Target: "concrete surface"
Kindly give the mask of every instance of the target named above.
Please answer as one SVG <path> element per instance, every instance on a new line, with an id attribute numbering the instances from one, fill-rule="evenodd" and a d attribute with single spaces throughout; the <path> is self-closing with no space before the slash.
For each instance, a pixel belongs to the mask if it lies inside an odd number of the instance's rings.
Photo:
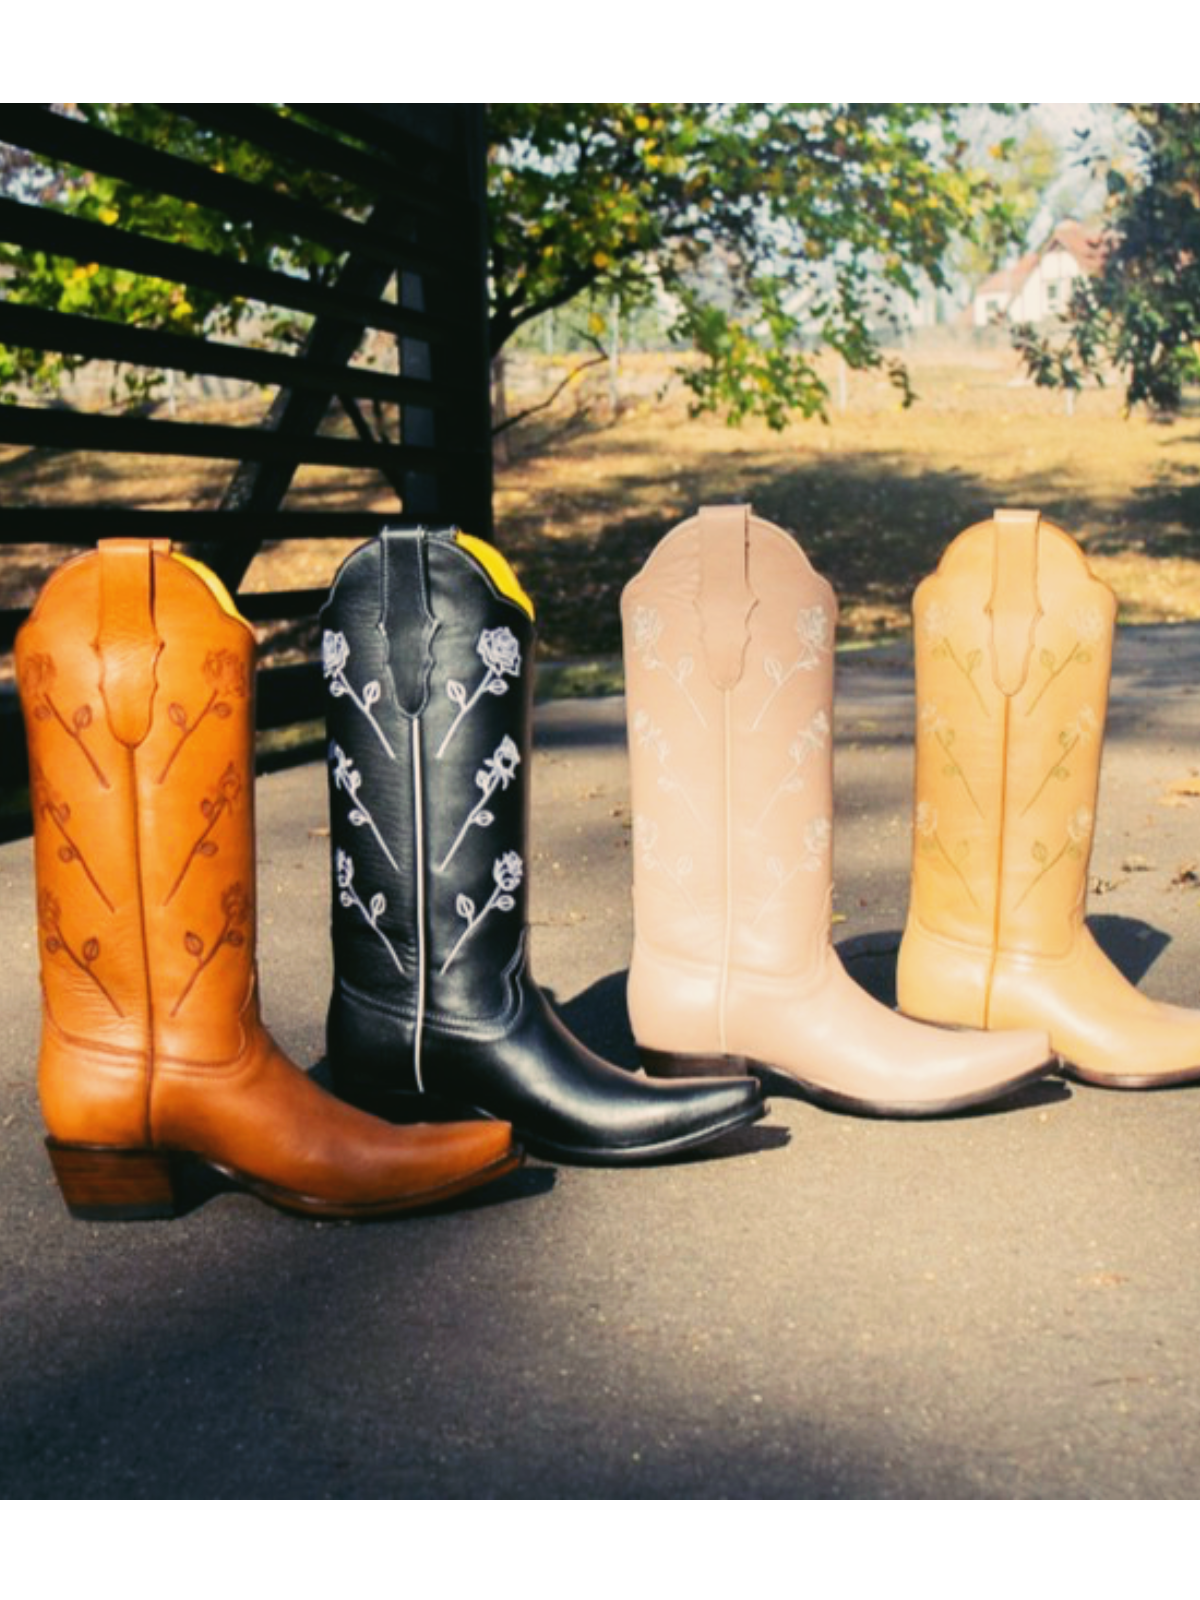
<path id="1" fill-rule="evenodd" d="M 768 1120 L 687 1162 L 614 1172 L 531 1165 L 477 1201 L 437 1215 L 369 1226 L 312 1224 L 224 1194 L 173 1223 L 92 1225 L 67 1218 L 42 1149 L 34 1080 L 37 1026 L 30 846 L 0 848 L 0 922 L 6 966 L 0 1048 L 0 1494 L 10 1497 L 627 1497 L 1193 1497 L 1200 1493 L 1200 1091 L 1126 1095 L 1052 1086 L 996 1113 L 924 1125 L 860 1121 L 777 1099 Z M 1093 868 L 1095 929 L 1128 973 L 1161 998 L 1200 1005 L 1200 801 L 1166 792 L 1200 768 L 1200 627 L 1124 632 L 1121 636 Z M 633 1060 L 622 999 L 629 940 L 629 819 L 621 701 L 544 706 L 538 717 L 533 862 L 535 968 L 579 1034 L 626 1064 Z M 838 702 L 837 930 L 858 976 L 884 994 L 907 899 L 912 702 L 906 653 L 898 647 L 841 657 Z M 259 780 L 261 953 L 267 1020 L 299 1061 L 319 1061 L 329 969 L 323 771 L 314 764 Z"/>

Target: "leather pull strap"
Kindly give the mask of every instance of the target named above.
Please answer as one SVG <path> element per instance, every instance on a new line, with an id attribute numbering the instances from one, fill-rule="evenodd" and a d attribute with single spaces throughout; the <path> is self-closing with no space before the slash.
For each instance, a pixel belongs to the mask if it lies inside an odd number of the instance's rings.
<path id="1" fill-rule="evenodd" d="M 380 616 L 377 624 L 383 636 L 388 670 L 397 704 L 406 717 L 418 716 L 427 704 L 433 660 L 432 643 L 438 624 L 429 607 L 425 529 L 407 530 L 383 530 L 381 544 L 380 589 Z"/>
<path id="2" fill-rule="evenodd" d="M 985 608 L 990 620 L 990 641 L 993 679 L 998 689 L 1009 698 L 1018 693 L 1026 681 L 1037 625 L 1043 614 L 1037 587 L 1038 533 L 1041 513 L 1030 510 L 1002 509 L 994 511 L 993 570 L 991 594 Z"/>
<path id="3" fill-rule="evenodd" d="M 157 686 L 156 663 L 164 644 L 156 629 L 154 614 L 154 556 L 170 554 L 170 541 L 115 538 L 98 542 L 100 569 L 99 626 L 94 646 L 100 659 L 100 691 L 112 735 L 121 743 L 131 748 L 141 743 L 149 731 Z"/>
<path id="4" fill-rule="evenodd" d="M 757 601 L 749 585 L 747 567 L 750 506 L 702 507 L 698 514 L 700 541 L 700 587 L 697 602 L 706 668 L 711 682 L 720 689 L 730 689 L 740 680 L 749 633 L 748 623 Z"/>

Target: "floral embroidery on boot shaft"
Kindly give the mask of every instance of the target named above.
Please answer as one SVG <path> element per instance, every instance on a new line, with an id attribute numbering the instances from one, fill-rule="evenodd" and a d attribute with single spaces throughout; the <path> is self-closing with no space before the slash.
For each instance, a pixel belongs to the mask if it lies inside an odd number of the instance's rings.
<path id="1" fill-rule="evenodd" d="M 444 871 L 472 826 L 487 828 L 494 820 L 493 813 L 486 809 L 487 802 L 497 789 L 506 790 L 514 779 L 522 757 L 513 739 L 506 735 L 490 757 L 485 759 L 475 776 L 475 782 L 482 795 L 468 814 L 449 850 L 437 870 Z"/>
<path id="2" fill-rule="evenodd" d="M 764 914 L 775 904 L 791 882 L 801 871 L 812 873 L 818 871 L 829 852 L 832 838 L 832 826 L 829 817 L 820 817 L 809 820 L 804 831 L 805 856 L 788 870 L 780 857 L 768 857 L 766 864 L 768 875 L 774 880 L 772 887 L 760 905 L 750 924 L 751 928 L 756 927 Z"/>
<path id="3" fill-rule="evenodd" d="M 363 903 L 354 886 L 355 865 L 351 857 L 344 850 L 338 849 L 336 853 L 336 874 L 340 903 L 345 909 L 357 908 L 368 925 L 384 945 L 396 969 L 402 976 L 406 975 L 404 966 L 394 947 L 379 924 L 379 920 L 387 910 L 387 900 L 383 893 L 379 892 L 372 896 L 369 906 Z"/>
<path id="4" fill-rule="evenodd" d="M 955 875 L 973 906 L 978 910 L 978 903 L 960 864 L 968 859 L 970 854 L 969 840 L 964 839 L 959 841 L 955 848 L 956 860 L 947 849 L 938 830 L 938 811 L 927 802 L 922 801 L 916 806 L 915 823 L 918 850 L 927 855 L 939 854 Z"/>
<path id="5" fill-rule="evenodd" d="M 38 816 L 55 827 L 62 841 L 57 850 L 58 859 L 65 864 L 78 863 L 96 893 L 110 912 L 116 909 L 89 865 L 69 828 L 72 818 L 71 807 L 54 789 L 39 767 L 35 763 L 31 771 L 34 809 Z"/>
<path id="6" fill-rule="evenodd" d="M 350 799 L 352 806 L 347 818 L 352 826 L 369 828 L 387 859 L 395 871 L 399 872 L 400 868 L 360 794 L 362 775 L 355 767 L 353 761 L 336 742 L 330 742 L 329 757 L 332 764 L 332 777 L 335 787 L 343 790 Z"/>
<path id="7" fill-rule="evenodd" d="M 697 822 L 704 822 L 695 805 L 683 784 L 671 769 L 671 747 L 662 730 L 644 710 L 639 710 L 635 716 L 633 725 L 635 737 L 642 748 L 653 750 L 661 769 L 658 779 L 658 787 L 668 793 L 677 794 Z"/>
<path id="8" fill-rule="evenodd" d="M 505 678 L 519 679 L 522 664 L 519 642 L 508 626 L 482 630 L 475 649 L 485 668 L 485 674 L 469 697 L 465 685 L 457 679 L 450 679 L 446 686 L 446 694 L 458 708 L 457 714 L 437 750 L 435 759 L 441 759 L 462 722 L 483 694 L 504 695 L 510 687 Z"/>
<path id="9" fill-rule="evenodd" d="M 824 710 L 817 710 L 788 747 L 791 764 L 768 798 L 754 825 L 755 832 L 761 827 L 776 802 L 783 794 L 800 792 L 804 787 L 803 767 L 812 756 L 826 747 L 830 732 L 829 718 Z"/>
<path id="10" fill-rule="evenodd" d="M 214 788 L 200 801 L 199 810 L 205 821 L 204 829 L 192 845 L 163 904 L 168 904 L 177 892 L 194 861 L 198 857 L 211 858 L 218 854 L 219 846 L 210 836 L 223 815 L 234 810 L 242 795 L 242 784 L 233 763 L 229 762 Z"/>
<path id="11" fill-rule="evenodd" d="M 84 739 L 95 720 L 91 706 L 87 702 L 77 707 L 66 719 L 50 693 L 58 673 L 53 658 L 47 653 L 34 653 L 24 662 L 20 674 L 20 689 L 30 703 L 34 720 L 44 722 L 53 718 L 82 753 L 102 787 L 110 788 L 109 780 Z"/>
<path id="12" fill-rule="evenodd" d="M 322 668 L 331 696 L 335 698 L 349 697 L 367 719 L 389 757 L 395 761 L 395 752 L 374 715 L 371 708 L 380 700 L 382 691 L 378 680 L 371 680 L 364 684 L 361 695 L 356 692 L 346 676 L 345 667 L 352 651 L 344 633 L 326 629 L 323 634 L 322 647 Z"/>
<path id="13" fill-rule="evenodd" d="M 788 682 L 799 672 L 814 671 L 819 664 L 822 656 L 830 651 L 829 618 L 823 606 L 819 604 L 799 609 L 793 628 L 800 640 L 799 653 L 787 669 L 776 657 L 767 656 L 763 663 L 763 671 L 774 686 L 761 707 L 752 725 L 752 731 L 756 731 L 770 706 Z"/>
<path id="14" fill-rule="evenodd" d="M 1075 719 L 1059 732 L 1058 739 L 1060 749 L 1035 790 L 1020 812 L 1020 816 L 1025 816 L 1044 792 L 1051 780 L 1066 781 L 1070 775 L 1070 769 L 1065 763 L 1079 744 L 1088 742 L 1098 729 L 1098 719 L 1090 707 L 1084 706 L 1080 710 Z"/>
<path id="15" fill-rule="evenodd" d="M 168 707 L 168 718 L 179 730 L 179 736 L 157 780 L 160 785 L 165 781 L 180 751 L 210 714 L 223 721 L 233 714 L 232 700 L 245 698 L 249 690 L 244 661 L 227 648 L 208 652 L 200 670 L 210 687 L 210 695 L 193 721 L 189 721 L 186 709 L 180 702 L 172 702 Z"/>
<path id="16" fill-rule="evenodd" d="M 657 647 L 665 625 L 657 608 L 638 605 L 634 609 L 632 619 L 633 648 L 647 671 L 661 670 L 678 688 L 703 727 L 707 728 L 708 723 L 701 709 L 687 688 L 687 683 L 694 671 L 694 659 L 690 654 L 681 655 L 673 669 L 658 656 Z"/>
<path id="17" fill-rule="evenodd" d="M 984 716 L 990 718 L 991 714 L 984 700 L 974 676 L 983 662 L 983 651 L 976 647 L 968 651 L 965 658 L 958 655 L 949 637 L 949 632 L 955 621 L 955 612 L 949 605 L 934 601 L 925 606 L 920 622 L 921 633 L 931 642 L 933 659 L 949 660 L 969 686 Z"/>
<path id="18" fill-rule="evenodd" d="M 690 855 L 680 855 L 672 866 L 658 854 L 658 848 L 660 831 L 658 821 L 636 813 L 633 818 L 633 828 L 635 844 L 647 869 L 660 872 L 664 875 L 693 911 L 700 910 L 688 889 L 686 880 L 691 876 L 694 864 Z"/>
<path id="19" fill-rule="evenodd" d="M 43 891 L 38 897 L 38 919 L 48 955 L 64 954 L 104 997 L 117 1016 L 125 1016 L 122 1008 L 99 976 L 93 969 L 93 965 L 101 955 L 101 944 L 95 936 L 89 936 L 77 952 L 63 933 L 61 924 L 62 910 L 61 903 L 51 891 Z"/>
<path id="20" fill-rule="evenodd" d="M 242 883 L 234 883 L 227 887 L 221 897 L 220 904 L 223 916 L 223 924 L 212 944 L 206 947 L 204 939 L 194 931 L 186 930 L 183 941 L 185 950 L 197 964 L 171 1010 L 171 1017 L 176 1016 L 191 992 L 197 980 L 224 946 L 237 950 L 245 945 L 246 936 L 243 930 L 251 916 L 251 902 Z"/>
<path id="21" fill-rule="evenodd" d="M 983 812 L 965 772 L 954 753 L 953 747 L 957 739 L 956 731 L 933 703 L 924 703 L 919 709 L 919 723 L 922 732 L 936 741 L 942 750 L 945 760 L 942 769 L 943 776 L 955 778 L 960 782 L 977 814 L 982 818 Z"/>
<path id="22" fill-rule="evenodd" d="M 1024 711 L 1025 716 L 1031 715 L 1047 691 L 1066 669 L 1073 665 L 1087 665 L 1092 661 L 1092 649 L 1100 642 L 1105 630 L 1104 618 L 1097 606 L 1077 607 L 1070 615 L 1068 621 L 1076 636 L 1069 650 L 1060 663 L 1056 652 L 1044 648 L 1039 654 L 1039 663 L 1047 675 L 1041 684 L 1036 695 Z"/>
<path id="23" fill-rule="evenodd" d="M 1052 857 L 1049 849 L 1041 839 L 1035 840 L 1031 848 L 1031 856 L 1039 869 L 1015 903 L 1013 909 L 1018 909 L 1037 886 L 1064 858 L 1079 860 L 1086 855 L 1090 842 L 1094 821 L 1093 813 L 1088 806 L 1080 806 L 1073 812 L 1066 825 L 1066 837 L 1057 852 Z"/>
<path id="24" fill-rule="evenodd" d="M 464 892 L 456 898 L 456 911 L 467 925 L 448 955 L 440 970 L 444 975 L 454 961 L 461 947 L 493 910 L 507 912 L 515 908 L 514 892 L 519 886 L 523 877 L 523 862 L 517 851 L 507 851 L 493 862 L 494 887 L 482 910 L 477 913 L 474 900 Z"/>

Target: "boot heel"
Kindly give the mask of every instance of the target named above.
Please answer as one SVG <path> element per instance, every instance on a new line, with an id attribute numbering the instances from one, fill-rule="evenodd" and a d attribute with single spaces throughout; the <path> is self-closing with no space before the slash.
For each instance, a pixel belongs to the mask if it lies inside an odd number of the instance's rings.
<path id="1" fill-rule="evenodd" d="M 717 1054 L 680 1054 L 639 1047 L 639 1057 L 644 1070 L 649 1076 L 662 1078 L 747 1077 L 751 1075 L 745 1057 Z"/>
<path id="2" fill-rule="evenodd" d="M 174 1218 L 178 1213 L 176 1176 L 170 1152 L 140 1149 L 120 1149 L 63 1144 L 49 1137 L 46 1142 L 51 1163 L 68 1211 L 77 1219 L 99 1221 L 150 1220 Z"/>

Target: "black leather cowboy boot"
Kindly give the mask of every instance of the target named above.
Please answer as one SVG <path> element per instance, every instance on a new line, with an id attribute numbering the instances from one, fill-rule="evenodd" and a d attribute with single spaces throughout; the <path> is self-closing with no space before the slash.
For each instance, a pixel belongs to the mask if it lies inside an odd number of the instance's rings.
<path id="1" fill-rule="evenodd" d="M 586 1050 L 554 1015 L 528 970 L 526 871 L 533 609 L 508 565 L 491 546 L 459 533 L 390 531 L 356 551 L 341 567 L 322 615 L 328 710 L 335 980 L 328 1025 L 329 1054 L 337 1091 L 350 1101 L 409 1120 L 464 1108 L 509 1121 L 530 1150 L 553 1160 L 606 1165 L 646 1160 L 687 1149 L 763 1115 L 761 1093 L 750 1079 L 657 1082 L 622 1070 Z"/>

